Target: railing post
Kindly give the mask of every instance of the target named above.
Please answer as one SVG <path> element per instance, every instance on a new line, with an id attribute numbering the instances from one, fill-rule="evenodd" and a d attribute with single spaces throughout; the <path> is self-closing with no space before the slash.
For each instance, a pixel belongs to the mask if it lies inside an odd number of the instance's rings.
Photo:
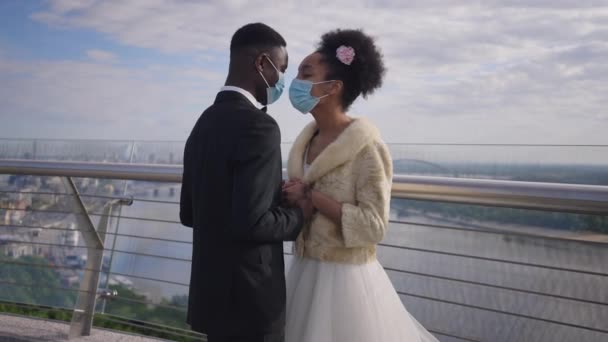
<path id="1" fill-rule="evenodd" d="M 78 229 L 82 234 L 87 250 L 87 259 L 84 272 L 83 277 L 80 283 L 80 290 L 74 310 L 70 327 L 69 338 L 91 335 L 90 334 L 94 313 L 97 289 L 103 256 L 104 242 L 97 233 L 90 217 L 88 214 L 76 187 L 71 177 L 66 177 L 64 180 L 66 192 L 72 195 L 74 200 L 74 213 L 76 217 L 77 225 Z"/>
<path id="2" fill-rule="evenodd" d="M 83 236 L 87 250 L 87 259 L 84 272 L 83 277 L 80 283 L 80 290 L 73 314 L 69 335 L 69 339 L 77 337 L 90 335 L 96 304 L 98 283 L 103 261 L 104 245 L 106 231 L 113 207 L 116 203 L 125 204 L 130 204 L 131 200 L 119 199 L 113 200 L 105 204 L 103 213 L 99 227 L 99 231 L 96 231 L 93 222 L 88 214 L 76 187 L 71 177 L 67 177 L 63 179 L 66 186 L 66 191 L 73 196 L 75 204 L 74 211 L 79 229 Z"/>
<path id="3" fill-rule="evenodd" d="M 38 146 L 37 140 L 34 140 L 33 143 L 33 152 L 32 159 L 35 160 L 36 160 L 37 156 L 37 144 Z"/>
<path id="4" fill-rule="evenodd" d="M 110 279 L 112 264 L 113 264 L 114 254 L 115 249 L 120 227 L 120 220 L 122 213 L 122 206 L 120 206 L 116 223 L 116 228 L 114 232 L 114 236 L 112 240 L 112 245 L 110 253 L 109 262 L 109 269 L 107 273 L 106 281 L 104 285 L 103 284 L 104 288 L 108 288 Z M 133 163 L 136 142 L 132 140 L 129 156 L 129 164 Z M 127 196 L 129 180 L 124 180 L 122 196 Z M 101 306 L 101 313 L 105 313 L 107 298 L 103 296 L 103 300 Z M 126 205 L 130 205 L 133 203 L 132 198 Z"/>
<path id="5" fill-rule="evenodd" d="M 128 205 L 130 206 L 133 202 L 133 198 L 125 198 L 120 199 L 112 201 L 105 206 L 104 210 L 103 215 L 101 220 L 99 229 L 98 229 L 100 236 L 103 235 L 103 241 L 105 241 L 105 235 L 110 222 L 109 218 L 113 211 L 115 203 L 119 203 L 120 205 L 118 209 L 118 216 L 116 220 L 116 227 L 112 241 L 112 246 L 110 252 L 109 264 L 109 268 L 106 273 L 106 279 L 105 284 L 102 285 L 104 290 L 107 294 L 110 279 L 114 253 L 120 225 L 120 219 L 122 212 L 122 205 Z M 105 309 L 107 300 L 111 298 L 112 296 L 101 295 L 102 300 L 101 307 L 101 313 L 105 313 Z"/>

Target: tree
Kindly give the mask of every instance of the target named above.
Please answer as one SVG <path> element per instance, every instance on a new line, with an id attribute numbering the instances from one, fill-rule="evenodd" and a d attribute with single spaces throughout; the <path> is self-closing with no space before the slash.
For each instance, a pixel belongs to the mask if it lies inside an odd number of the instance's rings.
<path id="1" fill-rule="evenodd" d="M 77 296 L 76 291 L 62 290 L 63 287 L 59 276 L 46 259 L 34 256 L 24 256 L 15 260 L 28 265 L 27 266 L 4 262 L 2 261 L 11 259 L 0 259 L 0 294 L 0 298 L 7 301 L 49 306 L 69 308 L 73 307 Z M 41 287 L 37 287 L 38 283 Z"/>

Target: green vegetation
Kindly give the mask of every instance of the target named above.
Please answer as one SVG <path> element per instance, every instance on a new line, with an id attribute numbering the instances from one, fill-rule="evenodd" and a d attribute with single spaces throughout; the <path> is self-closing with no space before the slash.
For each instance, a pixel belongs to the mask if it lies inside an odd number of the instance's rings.
<path id="1" fill-rule="evenodd" d="M 0 312 L 64 321 L 69 322 L 72 316 L 71 310 L 76 302 L 77 290 L 64 290 L 58 273 L 53 269 L 45 266 L 50 266 L 47 260 L 39 257 L 25 256 L 17 259 L 0 259 L 0 301 Z M 151 336 L 177 341 L 200 341 L 200 336 L 193 333 L 181 331 L 176 329 L 189 330 L 186 321 L 187 296 L 175 296 L 170 299 L 163 299 L 160 304 L 164 306 L 139 303 L 148 301 L 146 296 L 138 294 L 128 287 L 121 285 L 114 285 L 109 288 L 117 291 L 119 298 L 107 301 L 104 314 L 95 314 L 94 325 L 98 327 Z M 41 266 L 26 266 L 8 263 L 13 260 L 23 263 L 34 264 Z M 10 285 L 6 283 L 27 284 L 32 285 L 41 284 L 42 287 Z M 101 304 L 98 300 L 98 310 Z"/>
<path id="2" fill-rule="evenodd" d="M 608 216 L 594 216 L 588 215 L 583 217 L 583 219 L 585 223 L 587 228 L 591 231 L 596 231 L 601 233 L 608 234 Z"/>
<path id="3" fill-rule="evenodd" d="M 190 329 L 186 323 L 186 314 L 187 296 L 174 296 L 171 300 L 163 299 L 160 304 L 167 306 L 162 306 L 140 303 L 148 301 L 147 297 L 136 293 L 132 290 L 122 285 L 113 285 L 109 288 L 117 291 L 118 295 L 117 299 L 107 301 L 105 309 L 105 313 L 147 322 L 165 325 L 175 328 L 184 329 Z"/>
<path id="4" fill-rule="evenodd" d="M 598 185 L 608 185 L 608 167 L 601 165 L 575 165 L 553 164 L 535 164 L 527 163 L 523 164 L 495 163 L 477 163 L 473 162 L 465 163 L 430 163 L 423 161 L 417 161 L 398 159 L 394 161 L 394 174 L 400 174 L 439 175 L 460 178 L 485 178 L 520 181 Z"/>
<path id="5" fill-rule="evenodd" d="M 59 307 L 73 307 L 76 299 L 76 291 L 61 290 L 63 287 L 59 276 L 54 269 L 50 268 L 49 262 L 43 258 L 32 256 L 24 256 L 16 259 L 16 262 L 37 265 L 34 266 L 14 264 L 3 262 L 5 260 L 14 260 L 12 259 L 0 259 L 0 295 L 0 299 L 23 303 L 31 303 Z M 39 284 L 42 287 L 32 287 Z M 8 284 L 15 283 L 16 285 Z"/>
<path id="6" fill-rule="evenodd" d="M 173 329 L 189 330 L 186 320 L 186 314 L 187 296 L 174 296 L 171 300 L 163 299 L 160 304 L 179 307 L 177 308 L 141 303 L 148 301 L 146 296 L 138 294 L 124 285 L 113 285 L 109 288 L 118 292 L 118 298 L 106 301 L 105 313 L 109 315 L 111 320 L 108 320 L 108 316 L 97 314 L 94 321 L 94 325 L 105 328 L 140 334 L 178 341 L 200 341 L 200 337 L 196 336 L 190 336 L 190 333 Z M 154 326 L 158 324 L 166 327 Z M 118 320 L 114 315 L 120 317 Z"/>
<path id="7" fill-rule="evenodd" d="M 69 322 L 71 319 L 72 315 L 71 311 L 65 309 L 53 308 L 47 307 L 37 308 L 33 306 L 26 306 L 18 305 L 8 302 L 0 302 L 0 313 L 6 313 L 25 316 Z"/>
<path id="8" fill-rule="evenodd" d="M 93 325 L 97 327 L 134 334 L 143 335 L 175 341 L 192 342 L 204 340 L 201 337 L 188 332 L 181 332 L 174 333 L 173 329 L 158 326 L 144 322 L 100 314 L 95 315 Z M 66 309 L 46 307 L 41 307 L 25 305 L 19 305 L 7 302 L 0 302 L 0 312 L 24 316 L 70 322 L 72 317 L 72 312 Z"/>

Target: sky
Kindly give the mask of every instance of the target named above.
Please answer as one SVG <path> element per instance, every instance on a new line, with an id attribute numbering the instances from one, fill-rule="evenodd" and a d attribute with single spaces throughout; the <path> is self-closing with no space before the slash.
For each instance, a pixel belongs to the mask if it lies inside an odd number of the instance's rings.
<path id="1" fill-rule="evenodd" d="M 0 138 L 185 140 L 201 112 L 210 105 L 226 77 L 230 39 L 235 30 L 249 22 L 264 22 L 277 30 L 287 39 L 290 64 L 287 74 L 288 83 L 295 76 L 298 63 L 313 50 L 322 33 L 338 28 L 360 28 L 375 38 L 383 53 L 388 70 L 383 88 L 367 99 L 358 99 L 349 114 L 367 117 L 378 126 L 386 142 L 393 143 L 552 144 L 608 144 L 608 1 L 562 0 L 507 0 L 503 1 L 421 0 L 280 1 L 228 0 L 220 1 L 178 0 L 0 0 Z M 286 94 L 268 110 L 281 126 L 283 142 L 293 141 L 303 126 L 313 119 L 292 109 Z"/>

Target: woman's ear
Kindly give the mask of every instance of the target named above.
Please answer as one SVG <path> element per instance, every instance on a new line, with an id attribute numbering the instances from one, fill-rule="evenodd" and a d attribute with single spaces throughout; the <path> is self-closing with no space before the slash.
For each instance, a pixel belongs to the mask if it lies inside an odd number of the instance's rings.
<path id="1" fill-rule="evenodd" d="M 330 91 L 330 94 L 340 94 L 343 88 L 343 83 L 341 80 L 337 80 L 333 82 L 332 83 Z"/>

